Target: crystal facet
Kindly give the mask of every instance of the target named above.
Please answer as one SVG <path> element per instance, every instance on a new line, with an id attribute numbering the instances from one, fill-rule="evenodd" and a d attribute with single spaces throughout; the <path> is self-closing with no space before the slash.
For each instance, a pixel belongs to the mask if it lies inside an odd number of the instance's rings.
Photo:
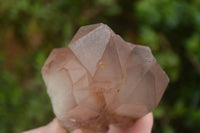
<path id="1" fill-rule="evenodd" d="M 86 133 L 99 132 L 103 133 L 107 131 L 110 123 L 120 127 L 127 127 L 136 119 L 143 116 L 154 109 L 158 104 L 166 88 L 169 81 L 168 77 L 159 65 L 153 56 L 150 49 L 146 46 L 134 45 L 124 41 L 120 36 L 115 34 L 106 24 L 94 24 L 94 25 L 84 26 L 80 28 L 70 43 L 68 48 L 59 48 L 52 51 L 45 63 L 42 69 L 42 75 L 47 87 L 47 91 L 51 99 L 54 111 L 61 124 L 68 130 L 72 131 L 76 129 L 82 129 L 82 131 Z"/>

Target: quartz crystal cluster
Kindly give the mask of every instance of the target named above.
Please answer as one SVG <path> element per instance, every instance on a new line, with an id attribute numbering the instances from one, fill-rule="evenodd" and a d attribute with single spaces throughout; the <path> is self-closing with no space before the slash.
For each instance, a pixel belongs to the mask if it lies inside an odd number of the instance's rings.
<path id="1" fill-rule="evenodd" d="M 42 75 L 47 87 L 47 91 L 50 97 L 53 107 L 55 113 L 60 122 L 67 130 L 72 131 L 76 129 L 80 129 L 86 133 L 106 133 L 108 129 L 109 124 L 113 124 L 120 127 L 128 127 L 138 118 L 143 116 L 154 109 L 158 104 L 166 88 L 169 81 L 168 77 L 154 58 L 149 48 L 145 46 L 135 45 L 124 41 L 120 36 L 116 34 L 105 24 L 93 24 L 95 25 L 84 26 L 79 29 L 67 48 L 57 48 L 52 51 L 45 63 L 42 69 Z"/>

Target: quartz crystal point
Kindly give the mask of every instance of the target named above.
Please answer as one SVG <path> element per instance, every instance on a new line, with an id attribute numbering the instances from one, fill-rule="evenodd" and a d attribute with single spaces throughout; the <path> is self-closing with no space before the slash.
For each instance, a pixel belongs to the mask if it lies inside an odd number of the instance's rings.
<path id="1" fill-rule="evenodd" d="M 72 131 L 76 129 L 80 129 L 86 133 L 106 133 L 108 129 L 109 124 L 113 124 L 120 127 L 129 127 L 137 118 L 141 117 L 150 112 L 157 106 L 166 88 L 169 81 L 168 77 L 154 58 L 149 47 L 131 44 L 123 40 L 120 36 L 115 34 L 106 24 L 95 24 L 94 25 L 84 26 L 79 29 L 67 48 L 57 48 L 52 51 L 45 63 L 42 69 L 42 75 L 47 87 L 47 91 L 50 97 L 53 107 L 54 112 L 62 125 L 68 130 Z"/>

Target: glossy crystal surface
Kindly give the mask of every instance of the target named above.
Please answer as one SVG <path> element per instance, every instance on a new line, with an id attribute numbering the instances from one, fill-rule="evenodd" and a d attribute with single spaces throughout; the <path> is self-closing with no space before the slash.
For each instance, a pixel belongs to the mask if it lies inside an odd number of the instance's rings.
<path id="1" fill-rule="evenodd" d="M 169 81 L 168 77 L 154 58 L 149 48 L 145 46 L 135 45 L 124 41 L 120 36 L 115 34 L 106 24 L 95 24 L 93 25 L 85 26 L 81 27 L 73 38 L 68 47 L 69 48 L 57 48 L 52 51 L 45 63 L 42 69 L 42 75 L 47 87 L 47 91 L 51 99 L 54 112 L 62 125 L 67 129 L 71 131 L 78 129 L 82 129 L 83 132 L 88 133 L 105 133 L 108 129 L 108 125 L 111 124 L 122 127 L 128 127 L 136 119 L 152 111 L 158 104 L 166 88 Z"/>

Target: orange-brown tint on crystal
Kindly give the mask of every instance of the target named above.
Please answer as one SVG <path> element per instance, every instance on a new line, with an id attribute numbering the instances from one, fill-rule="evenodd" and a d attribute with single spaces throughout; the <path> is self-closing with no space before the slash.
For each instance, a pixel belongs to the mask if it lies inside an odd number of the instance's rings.
<path id="1" fill-rule="evenodd" d="M 94 133 L 98 132 L 105 133 L 108 129 L 110 123 L 120 127 L 128 127 L 133 123 L 135 119 L 139 118 L 152 111 L 158 104 L 166 88 L 169 81 L 168 77 L 159 65 L 153 56 L 150 49 L 145 46 L 135 45 L 124 41 L 120 36 L 115 34 L 107 25 L 101 23 L 82 27 L 80 28 L 70 43 L 68 48 L 55 49 L 51 53 L 43 67 L 42 72 L 43 78 L 47 87 L 47 91 L 50 97 L 53 106 L 54 112 L 62 125 L 68 130 L 72 131 L 79 128 L 86 133 Z"/>

